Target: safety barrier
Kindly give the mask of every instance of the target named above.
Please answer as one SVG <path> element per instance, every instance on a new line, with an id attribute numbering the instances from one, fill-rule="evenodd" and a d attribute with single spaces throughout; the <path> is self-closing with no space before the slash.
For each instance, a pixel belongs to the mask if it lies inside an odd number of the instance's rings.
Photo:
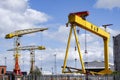
<path id="1" fill-rule="evenodd" d="M 21 79 L 19 77 L 19 80 L 116 80 L 114 78 L 114 75 L 103 75 L 105 76 L 97 75 L 73 75 L 67 74 L 69 75 L 63 74 L 59 74 L 61 75 L 32 75 L 22 76 Z M 18 80 L 17 78 L 15 79 L 16 78 L 13 79 L 13 76 L 9 76 L 5 75 L 1 77 L 0 80 Z M 119 76 L 120 76 L 120 75 L 116 75 Z"/>

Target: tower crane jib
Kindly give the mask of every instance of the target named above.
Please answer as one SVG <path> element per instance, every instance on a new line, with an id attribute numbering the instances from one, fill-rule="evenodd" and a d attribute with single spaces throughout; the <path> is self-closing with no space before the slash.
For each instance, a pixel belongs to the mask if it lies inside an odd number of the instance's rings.
<path id="1" fill-rule="evenodd" d="M 29 46 L 23 46 L 18 48 L 18 50 L 24 50 L 22 51 L 27 50 L 33 50 L 31 49 L 36 50 L 43 50 L 47 49 L 43 46 L 38 46 L 33 45 Z M 13 49 L 6 50 L 9 51 L 15 51 L 16 49 L 17 48 L 13 48 Z"/>
<path id="2" fill-rule="evenodd" d="M 33 33 L 42 31 L 47 30 L 49 29 L 47 28 L 34 28 L 30 29 L 18 30 L 14 32 L 10 33 L 5 36 L 6 39 L 10 39 L 16 36 L 18 36 L 18 37 L 23 35 Z"/>

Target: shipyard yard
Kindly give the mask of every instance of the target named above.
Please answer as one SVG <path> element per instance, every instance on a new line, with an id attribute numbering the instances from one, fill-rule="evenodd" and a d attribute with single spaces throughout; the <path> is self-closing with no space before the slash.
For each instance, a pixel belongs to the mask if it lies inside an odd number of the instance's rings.
<path id="1" fill-rule="evenodd" d="M 26 0 L 4 0 L 0 2 L 0 45 L 0 80 L 120 80 L 120 25 L 119 20 L 120 22 L 119 12 L 120 14 L 120 1 L 116 0 L 116 1 L 112 0 L 108 1 L 101 0 L 91 1 L 63 1 L 65 0 L 60 1 Z"/>

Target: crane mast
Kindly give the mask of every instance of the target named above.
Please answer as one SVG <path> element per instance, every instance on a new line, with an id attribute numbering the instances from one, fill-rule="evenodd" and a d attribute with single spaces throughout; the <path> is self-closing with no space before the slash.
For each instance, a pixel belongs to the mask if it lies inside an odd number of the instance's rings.
<path id="1" fill-rule="evenodd" d="M 19 64 L 19 56 L 20 56 L 19 52 L 20 42 L 20 37 L 22 37 L 24 35 L 33 33 L 38 32 L 44 32 L 42 31 L 49 29 L 47 28 L 31 28 L 33 29 L 28 29 L 18 30 L 10 33 L 5 36 L 6 40 L 7 39 L 15 38 L 15 51 L 14 52 L 15 64 L 13 72 L 14 75 L 22 75 Z"/>
<path id="2" fill-rule="evenodd" d="M 82 58 L 82 54 L 80 50 L 80 44 L 78 40 L 78 37 L 76 31 L 76 26 L 77 26 L 86 30 L 99 36 L 103 38 L 104 46 L 104 63 L 105 69 L 97 73 L 98 74 L 111 74 L 112 72 L 109 68 L 109 58 L 108 49 L 108 45 L 110 37 L 110 34 L 104 30 L 91 23 L 86 20 L 86 18 L 89 14 L 89 12 L 87 11 L 82 12 L 70 13 L 68 17 L 68 21 L 67 25 L 69 24 L 71 25 L 70 29 L 69 38 L 68 36 L 68 41 L 67 45 L 66 52 L 65 56 L 64 61 L 62 72 L 64 73 L 66 72 L 65 70 L 67 66 L 66 65 L 67 61 L 66 63 L 68 56 L 68 51 L 70 46 L 70 42 L 72 34 L 72 31 L 74 31 L 74 34 L 78 50 L 80 62 L 81 62 L 82 69 L 82 73 L 86 73 L 85 66 L 84 68 L 84 63 Z"/>

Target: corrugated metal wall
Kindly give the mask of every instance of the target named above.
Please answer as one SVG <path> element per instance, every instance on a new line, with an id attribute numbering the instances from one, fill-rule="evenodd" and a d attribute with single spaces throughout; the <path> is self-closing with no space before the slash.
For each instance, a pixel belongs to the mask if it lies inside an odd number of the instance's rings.
<path id="1" fill-rule="evenodd" d="M 114 62 L 114 67 L 117 74 L 119 74 L 120 72 L 120 34 L 114 37 L 113 38 L 113 48 Z M 115 80 L 120 80 L 120 76 L 115 76 Z"/>

